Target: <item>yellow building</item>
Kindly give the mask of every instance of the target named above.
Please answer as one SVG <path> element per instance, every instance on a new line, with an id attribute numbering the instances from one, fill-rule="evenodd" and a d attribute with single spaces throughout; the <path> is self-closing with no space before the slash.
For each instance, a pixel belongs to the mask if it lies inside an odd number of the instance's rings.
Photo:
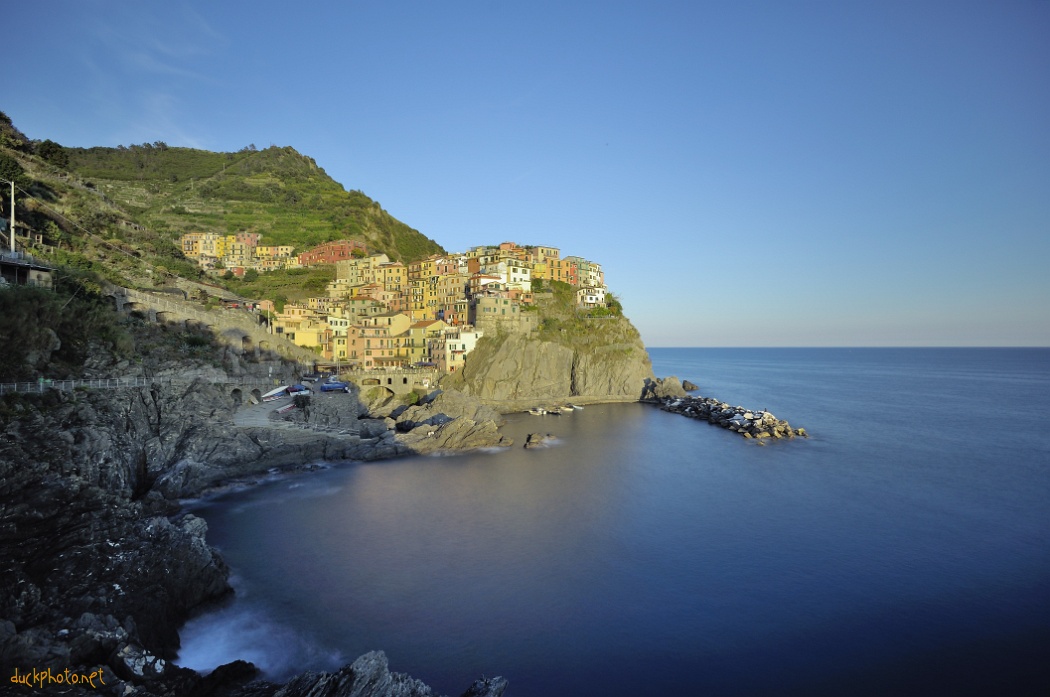
<path id="1" fill-rule="evenodd" d="M 276 260 L 283 259 L 290 259 L 293 255 L 294 247 L 290 245 L 257 245 L 255 248 L 255 256 L 259 259 L 272 259 Z"/>
<path id="2" fill-rule="evenodd" d="M 411 324 L 407 333 L 407 341 L 403 342 L 401 351 L 407 365 L 430 362 L 428 341 L 439 337 L 447 326 L 442 320 L 429 320 Z"/>
<path id="3" fill-rule="evenodd" d="M 376 268 L 381 264 L 389 263 L 389 257 L 385 254 L 377 254 L 357 259 L 343 260 L 336 262 L 336 278 L 347 281 L 352 285 L 362 285 L 376 282 Z"/>
<path id="4" fill-rule="evenodd" d="M 530 258 L 534 263 L 545 263 L 551 260 L 555 260 L 560 258 L 560 249 L 553 247 L 537 246 L 529 248 Z"/>
<path id="5" fill-rule="evenodd" d="M 410 263 L 408 267 L 408 280 L 414 280 L 429 279 L 437 274 L 436 268 L 439 255 L 433 255 L 428 258 Z"/>
<path id="6" fill-rule="evenodd" d="M 398 366 L 405 362 L 403 347 L 408 340 L 408 329 L 412 323 L 408 315 L 401 313 L 385 313 L 364 319 L 348 331 L 348 344 L 351 359 L 356 359 L 359 365 L 365 368 L 373 368 L 387 366 Z"/>
<path id="7" fill-rule="evenodd" d="M 375 267 L 375 277 L 374 282 L 383 286 L 384 290 L 398 292 L 407 291 L 408 285 L 408 269 L 400 262 L 387 262 L 379 264 Z"/>

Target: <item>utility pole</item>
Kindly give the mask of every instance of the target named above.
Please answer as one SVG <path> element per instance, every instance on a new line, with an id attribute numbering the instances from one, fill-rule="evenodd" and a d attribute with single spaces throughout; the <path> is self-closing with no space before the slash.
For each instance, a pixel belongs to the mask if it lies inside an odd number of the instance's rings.
<path id="1" fill-rule="evenodd" d="M 15 183 L 12 179 L 10 182 L 10 198 L 11 202 L 10 219 L 10 228 L 9 232 L 10 250 L 14 255 L 15 251 L 15 187 Z"/>

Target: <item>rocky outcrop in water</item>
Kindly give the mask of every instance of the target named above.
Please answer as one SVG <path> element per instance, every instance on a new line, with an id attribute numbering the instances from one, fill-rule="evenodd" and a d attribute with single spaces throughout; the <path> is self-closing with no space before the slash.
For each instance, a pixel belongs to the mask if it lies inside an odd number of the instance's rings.
<path id="1" fill-rule="evenodd" d="M 523 447 L 527 449 L 545 447 L 551 444 L 557 438 L 552 434 L 529 433 L 527 436 Z"/>
<path id="2" fill-rule="evenodd" d="M 674 376 L 670 376 L 666 378 L 656 378 L 652 380 L 646 380 L 642 398 L 643 400 L 662 399 L 687 396 L 687 392 L 681 382 Z"/>
<path id="3" fill-rule="evenodd" d="M 767 411 L 750 410 L 739 406 L 732 406 L 715 398 L 695 397 L 665 397 L 656 400 L 663 410 L 702 420 L 738 433 L 746 438 L 765 439 L 793 438 L 797 436 L 809 437 L 804 428 L 792 428 L 787 421 L 780 420 Z"/>
<path id="4" fill-rule="evenodd" d="M 325 672 L 306 672 L 292 679 L 279 688 L 266 683 L 250 683 L 236 693 L 237 697 L 438 697 L 437 693 L 424 683 L 404 674 L 390 672 L 386 655 L 381 651 L 373 651 L 363 655 L 350 664 L 333 673 Z M 501 677 L 477 679 L 460 697 L 501 697 L 507 686 L 507 681 Z"/>

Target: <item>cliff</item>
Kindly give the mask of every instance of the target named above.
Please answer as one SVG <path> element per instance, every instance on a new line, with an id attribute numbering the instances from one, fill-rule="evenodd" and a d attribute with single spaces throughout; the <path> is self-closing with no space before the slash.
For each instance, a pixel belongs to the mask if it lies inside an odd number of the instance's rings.
<path id="1" fill-rule="evenodd" d="M 517 411 L 543 404 L 570 401 L 584 403 L 624 401 L 639 401 L 654 378 L 650 360 L 637 331 L 626 318 L 614 316 L 589 319 L 549 315 L 545 315 L 538 331 L 530 333 L 504 333 L 483 337 L 468 357 L 463 370 L 446 378 L 441 384 L 474 396 L 504 412 Z"/>
<path id="2" fill-rule="evenodd" d="M 227 566 L 205 540 L 206 522 L 181 512 L 179 500 L 234 478 L 251 478 L 275 467 L 310 467 L 315 460 L 376 459 L 444 449 L 498 444 L 501 438 L 491 414 L 466 399 L 440 395 L 424 406 L 399 408 L 396 419 L 370 412 L 351 394 L 316 395 L 310 423 L 265 423 L 251 427 L 237 422 L 254 407 L 239 404 L 229 385 L 213 385 L 203 379 L 158 380 L 151 387 L 2 396 L 0 400 L 0 664 L 24 675 L 35 670 L 102 676 L 107 689 L 69 689 L 67 694 L 224 695 L 255 676 L 255 669 L 242 661 L 221 668 L 207 678 L 169 663 L 179 644 L 178 629 L 195 607 L 230 593 Z M 385 658 L 371 654 L 335 675 L 307 674 L 282 689 L 283 695 L 315 694 L 321 684 L 329 695 L 432 695 L 421 683 L 387 672 Z M 485 681 L 475 694 L 500 695 L 506 681 Z M 244 694 L 272 695 L 281 686 L 254 682 Z"/>

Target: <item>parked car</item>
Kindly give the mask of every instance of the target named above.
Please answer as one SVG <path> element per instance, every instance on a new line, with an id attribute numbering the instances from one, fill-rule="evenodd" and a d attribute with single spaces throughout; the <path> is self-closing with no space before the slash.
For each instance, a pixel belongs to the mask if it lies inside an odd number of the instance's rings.
<path id="1" fill-rule="evenodd" d="M 350 391 L 350 384 L 345 382 L 333 380 L 329 380 L 329 381 L 322 383 L 320 388 L 321 392 L 342 391 L 349 393 Z"/>

